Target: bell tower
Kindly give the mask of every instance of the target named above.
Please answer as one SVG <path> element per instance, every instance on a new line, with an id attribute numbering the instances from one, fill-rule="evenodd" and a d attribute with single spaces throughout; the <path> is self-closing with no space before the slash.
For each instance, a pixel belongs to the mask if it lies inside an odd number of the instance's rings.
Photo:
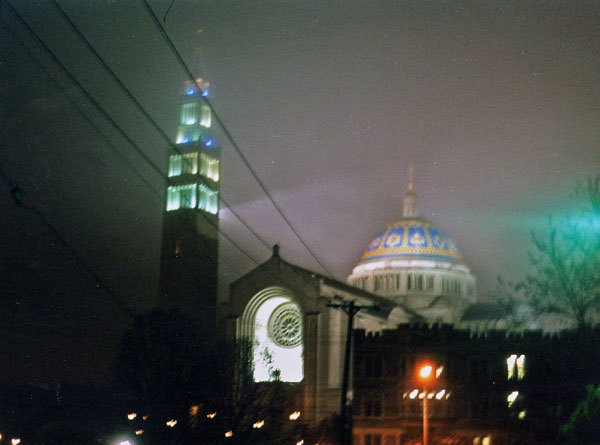
<path id="1" fill-rule="evenodd" d="M 211 109 L 203 99 L 208 93 L 208 84 L 199 79 L 196 84 L 187 84 L 182 100 L 176 144 L 168 153 L 168 182 L 163 219 L 163 227 L 160 264 L 159 291 L 159 302 L 162 307 L 178 307 L 195 316 L 206 329 L 215 328 L 216 310 L 218 249 L 218 226 L 220 163 L 220 150 L 211 133 Z"/>

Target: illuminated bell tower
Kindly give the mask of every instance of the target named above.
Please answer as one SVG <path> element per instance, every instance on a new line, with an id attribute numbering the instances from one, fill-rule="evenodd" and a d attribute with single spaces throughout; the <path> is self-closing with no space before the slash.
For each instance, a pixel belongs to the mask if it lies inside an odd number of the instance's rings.
<path id="1" fill-rule="evenodd" d="M 195 316 L 208 331 L 215 327 L 216 313 L 218 247 L 218 227 L 220 159 L 219 149 L 210 131 L 212 117 L 210 108 L 202 98 L 208 93 L 208 84 L 198 79 L 198 85 L 188 83 L 182 101 L 176 145 L 168 153 L 168 173 L 169 183 L 166 193 L 166 202 L 164 211 L 159 283 L 160 303 L 161 307 L 177 307 Z"/>

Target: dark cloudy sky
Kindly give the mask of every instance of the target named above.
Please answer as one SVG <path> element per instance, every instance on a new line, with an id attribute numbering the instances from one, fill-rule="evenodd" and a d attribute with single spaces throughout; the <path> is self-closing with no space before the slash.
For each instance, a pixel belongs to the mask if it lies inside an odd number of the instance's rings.
<path id="1" fill-rule="evenodd" d="M 577 181 L 600 172 L 600 2 L 320 1 L 174 1 L 163 25 L 193 72 L 210 81 L 210 99 L 255 172 L 295 230 L 317 258 L 313 258 L 271 204 L 222 132 L 216 128 L 222 149 L 222 197 L 243 223 L 222 203 L 221 230 L 232 242 L 221 239 L 221 298 L 226 298 L 227 284 L 270 256 L 266 245 L 280 244 L 283 259 L 344 281 L 377 231 L 401 216 L 401 203 L 408 181 L 408 166 L 413 164 L 421 214 L 451 236 L 478 279 L 480 297 L 490 296 L 498 275 L 515 280 L 526 270 L 530 231 L 544 229 L 548 214 L 558 215 L 570 210 L 569 195 Z M 98 278 L 135 312 L 155 303 L 165 181 L 142 156 L 166 171 L 166 142 L 119 88 L 49 1 L 7 0 L 62 63 L 144 153 L 136 152 L 69 78 L 4 3 L 0 15 L 0 165 L 6 176 L 21 187 L 35 211 L 15 206 L 4 178 L 0 185 L 0 225 L 3 311 L 0 343 L 10 358 L 9 373 L 30 379 L 83 378 L 105 372 L 91 365 L 99 360 L 109 361 L 114 343 L 129 320 L 41 219 L 45 218 Z M 62 8 L 166 134 L 174 140 L 185 74 L 159 33 L 141 0 L 56 0 Z M 162 22 L 171 0 L 148 0 Z"/>

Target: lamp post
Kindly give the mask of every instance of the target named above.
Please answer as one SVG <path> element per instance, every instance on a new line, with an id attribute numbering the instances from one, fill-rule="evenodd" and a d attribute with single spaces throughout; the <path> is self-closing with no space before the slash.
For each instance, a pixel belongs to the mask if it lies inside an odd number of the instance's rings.
<path id="1" fill-rule="evenodd" d="M 418 378 L 423 384 L 423 445 L 428 445 L 428 393 L 427 395 L 428 384 L 433 376 L 433 366 L 428 364 L 420 367 L 418 374 Z"/>
<path id="2" fill-rule="evenodd" d="M 345 349 L 342 388 L 341 394 L 340 417 L 339 445 L 350 445 L 352 442 L 352 419 L 349 415 L 347 403 L 347 395 L 349 384 L 350 362 L 352 339 L 352 329 L 354 316 L 361 310 L 367 308 L 375 308 L 375 306 L 364 306 L 356 305 L 354 301 L 338 303 L 327 303 L 325 306 L 343 310 L 348 315 L 347 322 L 346 338 Z"/>

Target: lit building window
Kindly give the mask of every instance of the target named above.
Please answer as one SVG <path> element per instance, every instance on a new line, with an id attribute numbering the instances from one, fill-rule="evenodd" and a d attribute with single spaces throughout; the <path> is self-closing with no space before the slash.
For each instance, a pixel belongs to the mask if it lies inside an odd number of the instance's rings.
<path id="1" fill-rule="evenodd" d="M 196 208 L 196 187 L 195 183 L 190 185 L 170 186 L 167 190 L 167 211 L 176 210 L 182 208 Z"/>
<path id="2" fill-rule="evenodd" d="M 511 407 L 517 399 L 519 394 L 519 392 L 517 391 L 512 391 L 507 397 L 508 407 Z"/>
<path id="3" fill-rule="evenodd" d="M 275 296 L 262 303 L 257 311 L 254 323 L 253 370 L 254 380 L 258 382 L 271 381 L 278 379 L 284 382 L 299 382 L 303 380 L 303 325 L 302 314 L 299 307 L 287 297 L 281 296 Z"/>
<path id="4" fill-rule="evenodd" d="M 177 144 L 185 144 L 193 142 L 197 142 L 200 138 L 202 134 L 201 129 L 194 127 L 180 127 L 178 133 L 176 141 Z"/>
<path id="5" fill-rule="evenodd" d="M 199 195 L 198 204 L 198 208 L 212 214 L 217 214 L 218 210 L 218 192 L 204 185 L 199 185 L 198 188 Z"/>
<path id="6" fill-rule="evenodd" d="M 522 380 L 524 378 L 525 374 L 525 355 L 521 355 L 517 358 L 516 362 L 517 366 L 517 376 L 518 380 Z"/>
<path id="7" fill-rule="evenodd" d="M 516 378 L 519 380 L 523 379 L 525 375 L 525 355 L 522 354 L 518 356 L 516 354 L 512 354 L 506 359 L 507 367 L 507 380 L 510 380 Z"/>
<path id="8" fill-rule="evenodd" d="M 171 155 L 169 158 L 169 167 L 168 176 L 171 177 L 178 176 L 182 174 L 198 174 L 198 153 L 187 153 L 182 155 Z"/>
<path id="9" fill-rule="evenodd" d="M 201 105 L 200 114 L 200 125 L 205 126 L 203 127 L 210 128 L 211 126 L 211 111 L 208 105 L 203 104 Z"/>
<path id="10" fill-rule="evenodd" d="M 206 177 L 211 179 L 216 182 L 220 181 L 219 180 L 219 159 L 211 157 L 203 153 L 200 156 L 201 163 L 200 166 L 200 173 Z"/>
<path id="11" fill-rule="evenodd" d="M 200 104 L 196 102 L 190 102 L 182 104 L 181 113 L 181 118 L 180 123 L 183 125 L 195 125 L 198 121 Z"/>

